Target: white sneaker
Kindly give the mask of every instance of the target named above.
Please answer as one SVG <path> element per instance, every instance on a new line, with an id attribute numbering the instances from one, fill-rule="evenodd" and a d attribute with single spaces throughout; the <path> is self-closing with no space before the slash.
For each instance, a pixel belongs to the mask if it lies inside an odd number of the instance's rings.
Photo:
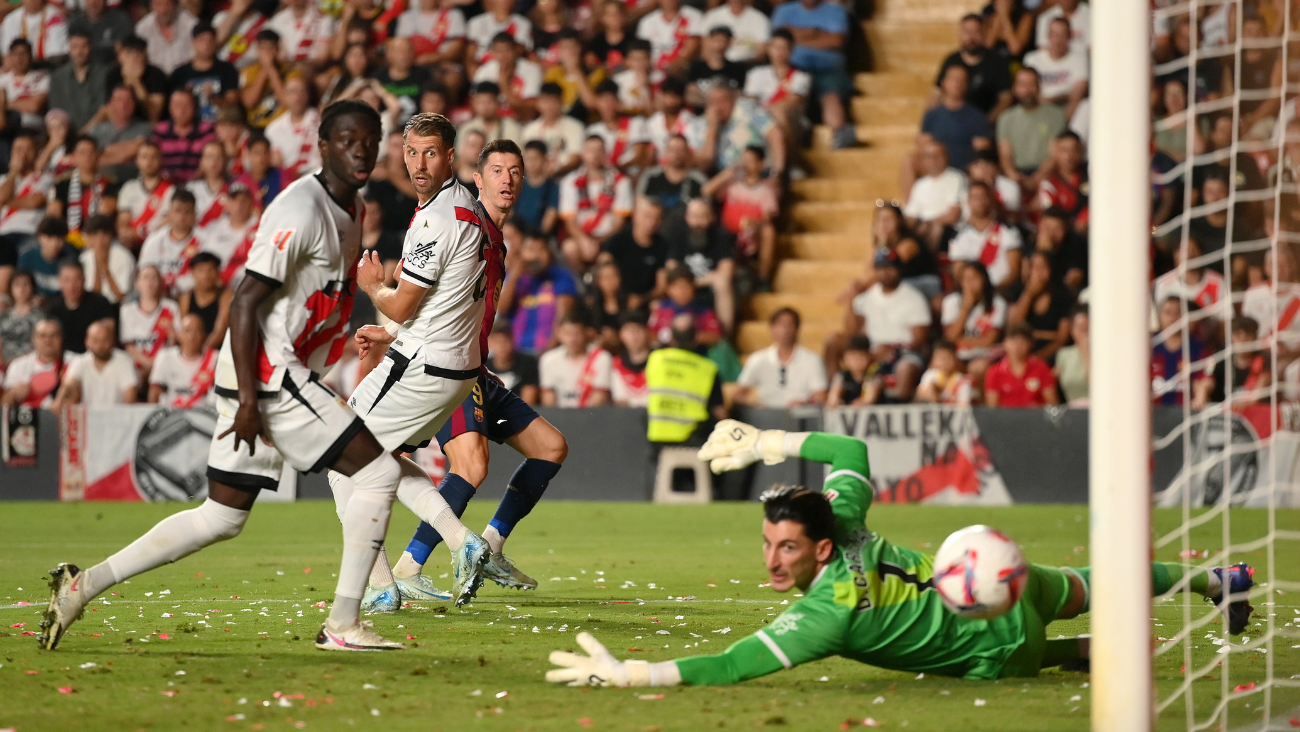
<path id="1" fill-rule="evenodd" d="M 483 537 L 472 532 L 467 532 L 466 540 L 460 549 L 454 553 L 452 562 L 454 582 L 453 587 L 454 606 L 460 607 L 472 600 L 484 581 L 483 570 L 491 555 L 491 547 Z"/>
<path id="2" fill-rule="evenodd" d="M 49 571 L 50 578 L 51 597 L 40 624 L 41 631 L 37 641 L 41 648 L 47 650 L 55 649 L 69 626 L 82 616 L 85 603 L 78 586 L 80 582 L 82 572 L 77 566 L 67 563 L 61 563 L 55 568 Z"/>
<path id="3" fill-rule="evenodd" d="M 328 622 L 322 626 L 314 643 L 317 649 L 335 651 L 376 651 L 402 649 L 407 648 L 404 644 L 386 639 L 375 632 L 371 621 L 362 621 L 350 628 L 340 631 L 336 631 L 330 628 Z"/>
<path id="4" fill-rule="evenodd" d="M 396 584 L 391 582 L 388 586 L 379 587 L 368 585 L 362 598 L 361 611 L 367 613 L 392 613 L 400 609 L 402 599 Z"/>
<path id="5" fill-rule="evenodd" d="M 504 553 L 493 553 L 484 568 L 484 576 L 501 586 L 527 590 L 535 590 L 539 582 L 518 569 Z"/>
<path id="6" fill-rule="evenodd" d="M 422 573 L 409 577 L 396 577 L 395 582 L 400 594 L 401 599 L 416 602 L 447 601 L 452 599 L 452 594 L 438 588 L 427 578 Z"/>

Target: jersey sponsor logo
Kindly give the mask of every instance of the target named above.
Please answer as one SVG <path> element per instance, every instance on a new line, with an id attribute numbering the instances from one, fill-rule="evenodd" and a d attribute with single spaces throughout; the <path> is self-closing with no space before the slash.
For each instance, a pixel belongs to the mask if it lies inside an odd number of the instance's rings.
<path id="1" fill-rule="evenodd" d="M 432 240 L 417 245 L 406 259 L 409 262 L 419 269 L 424 269 L 427 265 L 432 257 L 436 241 Z"/>
<path id="2" fill-rule="evenodd" d="M 857 600 L 854 604 L 856 611 L 862 611 L 871 609 L 870 584 L 865 572 L 865 564 L 863 558 L 863 548 L 873 538 L 873 534 L 865 529 L 858 529 L 853 531 L 846 537 L 842 550 L 846 563 L 851 574 L 853 587 L 857 596 Z"/>
<path id="3" fill-rule="evenodd" d="M 823 493 L 828 500 L 832 502 L 836 500 L 840 495 L 838 491 L 834 489 L 826 489 Z"/>
<path id="4" fill-rule="evenodd" d="M 782 636 L 790 632 L 798 630 L 797 622 L 805 617 L 804 613 L 785 612 L 774 620 L 770 627 L 771 632 L 778 636 Z"/>
<path id="5" fill-rule="evenodd" d="M 272 244 L 279 250 L 284 251 L 288 242 L 296 231 L 293 229 L 277 230 L 272 237 Z"/>

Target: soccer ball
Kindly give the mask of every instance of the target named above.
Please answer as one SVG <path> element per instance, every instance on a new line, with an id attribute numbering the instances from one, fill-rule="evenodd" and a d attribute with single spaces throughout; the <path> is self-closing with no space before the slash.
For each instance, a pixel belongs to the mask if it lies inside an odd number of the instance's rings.
<path id="1" fill-rule="evenodd" d="M 1019 599 L 1027 581 L 1028 567 L 1017 544 L 999 531 L 985 525 L 976 525 L 956 531 L 946 539 L 935 556 L 933 578 L 935 588 L 946 607 L 952 612 L 964 618 L 989 620 L 999 617 L 1011 609 Z"/>

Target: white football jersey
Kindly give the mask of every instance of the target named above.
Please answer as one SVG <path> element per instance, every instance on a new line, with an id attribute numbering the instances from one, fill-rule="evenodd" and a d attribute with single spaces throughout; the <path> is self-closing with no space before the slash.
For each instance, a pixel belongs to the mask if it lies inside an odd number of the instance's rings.
<path id="1" fill-rule="evenodd" d="M 395 346 L 400 350 L 422 347 L 426 364 L 454 371 L 478 370 L 482 362 L 478 337 L 485 310 L 488 239 L 483 230 L 482 220 L 486 216 L 478 202 L 454 176 L 429 200 L 417 209 L 406 234 L 399 278 L 414 285 L 428 289 L 410 320 L 401 325 Z"/>
<path id="2" fill-rule="evenodd" d="M 293 382 L 300 384 L 310 378 L 309 370 L 322 377 L 342 354 L 355 293 L 355 277 L 361 246 L 361 224 L 364 208 L 360 195 L 351 200 L 351 212 L 332 197 L 316 175 L 306 175 L 285 188 L 264 212 L 246 264 L 246 274 L 274 287 L 275 291 L 258 309 L 259 345 L 257 356 L 259 391 L 277 391 L 287 370 L 293 372 Z M 230 337 L 224 341 L 216 369 L 216 387 L 219 396 L 237 397 L 237 385 Z"/>

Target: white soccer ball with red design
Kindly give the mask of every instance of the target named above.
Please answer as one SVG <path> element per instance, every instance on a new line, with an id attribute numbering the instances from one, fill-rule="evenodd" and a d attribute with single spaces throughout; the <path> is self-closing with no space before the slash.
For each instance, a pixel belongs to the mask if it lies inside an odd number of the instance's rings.
<path id="1" fill-rule="evenodd" d="M 1021 597 L 1028 577 L 1028 568 L 1018 545 L 1004 534 L 988 526 L 976 525 L 952 533 L 940 547 L 935 557 L 932 583 L 948 610 L 964 618 L 989 620 L 1001 616 L 1010 610 Z"/>

